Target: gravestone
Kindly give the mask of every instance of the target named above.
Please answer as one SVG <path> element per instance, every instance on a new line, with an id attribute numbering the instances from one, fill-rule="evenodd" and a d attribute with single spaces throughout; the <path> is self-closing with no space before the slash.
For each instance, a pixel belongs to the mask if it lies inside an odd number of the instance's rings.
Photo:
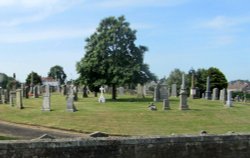
<path id="1" fill-rule="evenodd" d="M 9 104 L 12 106 L 14 106 L 14 102 L 16 97 L 16 92 L 14 91 L 10 91 L 9 100 Z"/>
<path id="2" fill-rule="evenodd" d="M 101 93 L 99 98 L 98 101 L 100 103 L 105 103 L 106 101 L 105 97 L 104 96 L 104 90 L 106 90 L 102 87 L 101 86 L 100 91 Z"/>
<path id="3" fill-rule="evenodd" d="M 29 97 L 29 91 L 30 87 L 28 86 L 25 87 L 24 95 L 27 100 Z"/>
<path id="4" fill-rule="evenodd" d="M 88 97 L 88 91 L 87 86 L 84 86 L 83 89 L 83 97 L 86 98 Z"/>
<path id="5" fill-rule="evenodd" d="M 68 86 L 64 85 L 62 87 L 62 95 L 66 96 L 67 94 L 67 87 Z"/>
<path id="6" fill-rule="evenodd" d="M 69 91 L 69 95 L 67 97 L 67 111 L 69 112 L 73 112 L 77 111 L 76 107 L 74 105 L 74 96 L 75 98 L 74 93 L 74 87 L 70 87 Z"/>
<path id="7" fill-rule="evenodd" d="M 51 86 L 47 85 L 45 87 L 45 92 L 43 96 L 43 100 L 42 111 L 51 111 L 51 107 L 50 109 L 51 105 L 51 100 L 50 96 L 51 98 L 50 93 L 50 87 Z"/>
<path id="8" fill-rule="evenodd" d="M 137 87 L 137 97 L 139 98 L 143 98 L 144 96 L 144 92 L 143 94 L 144 89 L 143 91 L 143 86 L 140 84 L 138 84 Z"/>
<path id="9" fill-rule="evenodd" d="M 233 106 L 232 97 L 232 93 L 233 91 L 232 90 L 228 90 L 227 93 L 227 99 L 226 106 L 228 107 L 232 107 Z"/>
<path id="10" fill-rule="evenodd" d="M 6 103 L 6 100 L 4 92 L 2 92 L 1 99 L 1 103 L 4 104 Z"/>
<path id="11" fill-rule="evenodd" d="M 120 87 L 117 89 L 120 96 L 123 96 L 124 94 L 124 87 Z"/>
<path id="12" fill-rule="evenodd" d="M 210 100 L 211 100 L 211 96 L 210 85 L 210 78 L 208 75 L 207 80 L 206 88 L 205 95 L 205 99 Z"/>
<path id="13" fill-rule="evenodd" d="M 219 98 L 219 89 L 218 88 L 214 88 L 213 91 L 212 96 L 212 100 L 218 100 Z"/>
<path id="14" fill-rule="evenodd" d="M 17 89 L 16 92 L 16 104 L 17 108 L 21 109 L 25 108 L 23 107 L 22 96 L 22 90 L 21 89 Z"/>
<path id="15" fill-rule="evenodd" d="M 195 98 L 196 94 L 195 81 L 194 82 L 195 78 L 194 80 L 194 74 L 192 74 L 191 83 L 190 94 L 190 98 L 193 99 Z"/>
<path id="16" fill-rule="evenodd" d="M 158 102 L 160 99 L 160 93 L 159 88 L 159 84 L 157 84 L 154 88 L 154 102 Z"/>
<path id="17" fill-rule="evenodd" d="M 160 87 L 159 92 L 160 90 L 160 100 L 167 99 L 168 99 L 168 89 L 166 84 L 161 84 Z"/>
<path id="18" fill-rule="evenodd" d="M 169 110 L 170 108 L 169 104 L 169 100 L 167 99 L 163 99 L 163 110 Z"/>
<path id="19" fill-rule="evenodd" d="M 23 98 L 25 95 L 25 85 L 23 84 L 21 84 L 21 94 Z"/>
<path id="20" fill-rule="evenodd" d="M 182 83 L 180 93 L 180 102 L 179 106 L 180 110 L 185 110 L 189 109 L 187 102 L 187 94 L 185 84 L 185 74 L 183 74 L 182 77 Z"/>
<path id="21" fill-rule="evenodd" d="M 171 91 L 171 96 L 176 97 L 177 97 L 177 85 L 176 84 L 172 84 Z"/>
<path id="22" fill-rule="evenodd" d="M 6 103 L 8 103 L 10 99 L 9 98 L 10 95 L 8 90 L 4 90 L 5 99 Z"/>
<path id="23" fill-rule="evenodd" d="M 0 88 L 0 104 L 3 104 L 2 97 L 3 91 L 1 87 Z"/>
<path id="24" fill-rule="evenodd" d="M 226 101 L 226 89 L 225 88 L 221 90 L 220 91 L 220 101 L 222 101 L 225 105 Z"/>
<path id="25" fill-rule="evenodd" d="M 78 86 L 74 86 L 73 88 L 73 92 L 74 98 L 73 97 L 74 101 L 78 101 Z"/>
<path id="26" fill-rule="evenodd" d="M 33 87 L 33 97 L 35 98 L 39 98 L 38 91 L 38 86 L 37 85 Z"/>

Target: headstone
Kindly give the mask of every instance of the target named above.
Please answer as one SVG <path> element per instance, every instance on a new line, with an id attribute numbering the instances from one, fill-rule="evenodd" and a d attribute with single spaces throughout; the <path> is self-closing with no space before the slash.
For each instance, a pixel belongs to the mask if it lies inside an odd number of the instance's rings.
<path id="1" fill-rule="evenodd" d="M 138 84 L 137 87 L 137 97 L 140 98 L 144 97 L 143 92 L 143 86 L 140 84 Z"/>
<path id="2" fill-rule="evenodd" d="M 222 101 L 225 105 L 226 101 L 226 89 L 222 89 L 221 91 L 220 89 L 220 101 Z"/>
<path id="3" fill-rule="evenodd" d="M 122 96 L 124 95 L 124 87 L 119 87 L 118 90 L 119 95 Z"/>
<path id="4" fill-rule="evenodd" d="M 202 99 L 205 99 L 205 93 L 202 93 Z"/>
<path id="5" fill-rule="evenodd" d="M 226 106 L 228 107 L 232 107 L 233 106 L 232 97 L 232 93 L 233 91 L 232 90 L 228 90 L 227 95 L 227 99 Z"/>
<path id="6" fill-rule="evenodd" d="M 159 84 L 157 84 L 154 88 L 154 102 L 156 102 L 160 101 L 160 97 Z"/>
<path id="7" fill-rule="evenodd" d="M 192 74 L 191 83 L 190 94 L 190 98 L 193 99 L 194 99 L 196 95 L 195 82 L 194 84 L 195 80 L 194 82 L 195 78 L 194 80 L 194 74 Z"/>
<path id="8" fill-rule="evenodd" d="M 210 78 L 208 75 L 207 79 L 206 90 L 205 95 L 205 99 L 210 100 L 211 100 L 211 96 L 210 85 Z"/>
<path id="9" fill-rule="evenodd" d="M 88 97 L 88 91 L 87 86 L 84 86 L 83 89 L 83 97 L 86 98 Z"/>
<path id="10" fill-rule="evenodd" d="M 24 84 L 21 84 L 21 94 L 23 98 L 25 95 L 25 88 Z"/>
<path id="11" fill-rule="evenodd" d="M 17 89 L 16 92 L 16 104 L 17 108 L 21 109 L 25 108 L 23 107 L 22 96 L 22 90 L 21 89 Z"/>
<path id="12" fill-rule="evenodd" d="M 214 88 L 213 91 L 212 96 L 212 100 L 218 100 L 219 98 L 219 89 L 218 88 Z"/>
<path id="13" fill-rule="evenodd" d="M 3 91 L 1 86 L 0 88 L 0 104 L 3 104 L 2 97 Z"/>
<path id="14" fill-rule="evenodd" d="M 168 99 L 168 89 L 166 84 L 161 84 L 160 87 L 159 91 L 160 93 L 160 100 L 167 99 Z"/>
<path id="15" fill-rule="evenodd" d="M 241 96 L 237 95 L 236 94 L 235 101 L 240 102 L 240 97 Z"/>
<path id="16" fill-rule="evenodd" d="M 10 99 L 9 98 L 10 94 L 8 90 L 4 90 L 5 99 L 6 103 L 8 103 Z"/>
<path id="17" fill-rule="evenodd" d="M 1 103 L 4 104 L 6 103 L 6 100 L 4 92 L 3 92 L 1 96 Z"/>
<path id="18" fill-rule="evenodd" d="M 14 106 L 14 101 L 16 96 L 16 92 L 14 91 L 10 91 L 9 100 L 9 104 L 12 106 Z"/>
<path id="19" fill-rule="evenodd" d="M 46 85 L 45 90 L 45 92 L 43 96 L 43 100 L 42 111 L 51 111 L 51 107 L 50 109 L 51 105 L 51 100 L 50 96 L 51 98 L 50 93 L 50 86 L 48 85 Z"/>
<path id="20" fill-rule="evenodd" d="M 176 84 L 172 84 L 171 91 L 171 96 L 176 97 L 177 97 L 177 85 Z"/>
<path id="21" fill-rule="evenodd" d="M 180 105 L 179 106 L 180 110 L 185 110 L 189 109 L 187 102 L 187 94 L 185 84 L 185 74 L 183 74 L 182 77 L 182 83 L 180 93 Z"/>
<path id="22" fill-rule="evenodd" d="M 62 93 L 65 97 L 67 94 L 67 86 L 65 85 L 63 85 L 62 89 Z"/>
<path id="23" fill-rule="evenodd" d="M 35 98 L 39 98 L 38 91 L 38 86 L 34 86 L 33 91 L 33 97 Z"/>
<path id="24" fill-rule="evenodd" d="M 76 107 L 74 105 L 74 89 L 72 86 L 69 90 L 69 95 L 67 97 L 67 111 L 69 112 L 73 112 L 77 111 Z"/>
<path id="25" fill-rule="evenodd" d="M 24 93 L 25 91 L 24 95 L 27 100 L 29 97 L 29 91 L 30 87 L 28 85 L 27 87 L 26 85 L 25 89 Z"/>
<path id="26" fill-rule="evenodd" d="M 169 104 L 169 100 L 167 99 L 163 99 L 163 110 L 169 110 L 170 108 Z"/>
<path id="27" fill-rule="evenodd" d="M 74 101 L 78 101 L 78 86 L 74 86 L 73 89 Z"/>
<path id="28" fill-rule="evenodd" d="M 98 98 L 99 103 L 105 103 L 106 101 L 105 97 L 104 96 L 104 88 L 102 87 L 101 86 L 100 91 L 101 93 L 99 99 Z"/>

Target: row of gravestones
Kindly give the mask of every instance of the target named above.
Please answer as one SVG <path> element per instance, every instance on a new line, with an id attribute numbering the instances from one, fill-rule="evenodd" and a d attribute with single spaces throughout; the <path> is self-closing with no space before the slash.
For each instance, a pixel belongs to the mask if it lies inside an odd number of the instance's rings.
<path id="1" fill-rule="evenodd" d="M 213 100 L 219 100 L 223 102 L 227 107 L 232 107 L 233 103 L 232 99 L 232 95 L 233 91 L 224 89 L 220 90 L 220 94 L 218 88 L 214 88 L 213 91 L 212 96 L 210 90 L 209 76 L 207 79 L 207 86 L 205 94 L 203 94 L 203 98 L 207 99 L 208 100 L 212 99 Z M 163 101 L 163 109 L 165 110 L 169 109 L 169 102 L 168 95 L 169 91 L 166 84 L 158 84 L 155 86 L 154 93 L 154 102 Z M 179 98 L 180 96 L 180 105 L 179 105 L 181 110 L 185 110 L 189 108 L 187 102 L 187 93 L 185 85 L 185 77 L 183 74 L 182 79 L 182 83 Z M 172 96 L 177 96 L 176 89 L 176 84 L 172 85 Z M 240 101 L 239 96 L 236 96 L 236 100 L 239 101 Z M 244 97 L 244 101 L 246 101 L 246 97 Z"/>
<path id="2" fill-rule="evenodd" d="M 1 98 L 0 101 L 3 104 L 9 103 L 10 105 L 14 107 L 15 106 L 20 109 L 23 109 L 24 107 L 22 97 L 23 99 L 23 93 L 22 89 L 18 89 L 15 91 L 11 91 L 9 92 L 5 90 L 0 89 Z M 51 111 L 51 100 L 50 87 L 51 86 L 47 85 L 45 87 L 45 93 L 43 94 L 43 98 L 42 111 Z M 67 103 L 66 110 L 70 112 L 74 112 L 77 111 L 77 110 L 74 105 L 74 88 L 75 87 L 71 86 L 68 91 L 67 99 Z"/>

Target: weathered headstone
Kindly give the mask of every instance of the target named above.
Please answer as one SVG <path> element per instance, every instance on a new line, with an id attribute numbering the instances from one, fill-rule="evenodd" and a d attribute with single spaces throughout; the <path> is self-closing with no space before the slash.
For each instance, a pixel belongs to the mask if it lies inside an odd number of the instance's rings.
<path id="1" fill-rule="evenodd" d="M 69 95 L 67 97 L 67 111 L 69 112 L 73 112 L 77 111 L 76 107 L 74 105 L 74 87 L 71 87 L 69 90 Z"/>
<path id="2" fill-rule="evenodd" d="M 25 88 L 24 84 L 21 84 L 21 94 L 23 98 L 25 95 Z"/>
<path id="3" fill-rule="evenodd" d="M 163 99 L 163 110 L 169 110 L 170 108 L 169 104 L 169 100 L 167 99 Z"/>
<path id="4" fill-rule="evenodd" d="M 124 87 L 119 87 L 118 90 L 120 96 L 123 96 L 124 94 Z"/>
<path id="5" fill-rule="evenodd" d="M 78 101 L 78 86 L 74 86 L 73 89 L 74 101 Z"/>
<path id="6" fill-rule="evenodd" d="M 88 90 L 87 86 L 84 86 L 83 89 L 83 97 L 86 98 L 88 97 Z"/>
<path id="7" fill-rule="evenodd" d="M 190 95 L 190 99 L 194 99 L 196 94 L 195 82 L 194 75 L 193 73 L 192 75 L 191 82 Z"/>
<path id="8" fill-rule="evenodd" d="M 225 105 L 226 101 L 226 89 L 222 89 L 221 91 L 220 89 L 220 101 L 222 101 Z"/>
<path id="9" fill-rule="evenodd" d="M 157 84 L 154 88 L 154 102 L 158 102 L 160 99 L 160 93 L 159 88 L 159 84 Z"/>
<path id="10" fill-rule="evenodd" d="M 226 106 L 228 107 L 232 107 L 233 106 L 232 97 L 232 93 L 233 91 L 232 90 L 228 90 L 227 95 L 227 99 Z"/>
<path id="11" fill-rule="evenodd" d="M 160 90 L 160 100 L 167 99 L 168 99 L 168 89 L 166 84 L 161 84 L 160 87 L 159 92 Z"/>
<path id="12" fill-rule="evenodd" d="M 50 86 L 48 85 L 46 85 L 45 90 L 45 92 L 43 96 L 43 100 L 42 111 L 51 111 L 51 107 L 50 109 L 51 105 L 51 100 L 50 96 L 51 98 L 50 93 Z"/>
<path id="13" fill-rule="evenodd" d="M 29 97 L 29 91 L 30 87 L 28 86 L 25 87 L 25 91 L 24 95 L 27 100 Z"/>
<path id="14" fill-rule="evenodd" d="M 14 91 L 10 91 L 9 100 L 9 104 L 12 106 L 14 106 L 14 102 L 16 97 L 16 92 Z"/>
<path id="15" fill-rule="evenodd" d="M 182 77 L 182 83 L 180 93 L 180 102 L 179 106 L 180 110 L 185 110 L 189 109 L 187 102 L 187 94 L 185 84 L 185 74 L 183 74 Z"/>
<path id="16" fill-rule="evenodd" d="M 105 97 L 104 96 L 104 88 L 102 87 L 101 86 L 100 91 L 101 93 L 99 99 L 98 98 L 99 103 L 105 103 L 106 101 Z"/>
<path id="17" fill-rule="evenodd" d="M 38 86 L 34 86 L 33 91 L 33 97 L 35 98 L 39 98 L 38 91 Z"/>
<path id="18" fill-rule="evenodd" d="M 205 95 L 205 99 L 210 100 L 211 100 L 211 96 L 210 85 L 210 78 L 208 75 L 207 80 L 206 88 Z"/>
<path id="19" fill-rule="evenodd" d="M 16 92 L 16 104 L 17 108 L 21 109 L 25 108 L 23 107 L 22 96 L 22 90 L 21 89 L 17 89 Z"/>
<path id="20" fill-rule="evenodd" d="M 212 96 L 212 100 L 218 100 L 219 98 L 219 89 L 218 88 L 214 88 L 213 91 Z"/>
<path id="21" fill-rule="evenodd" d="M 172 84 L 171 91 L 171 96 L 176 97 L 177 97 L 177 85 L 176 84 Z"/>
<path id="22" fill-rule="evenodd" d="M 138 84 L 137 87 L 137 97 L 140 98 L 144 97 L 143 90 L 143 86 L 140 84 Z"/>

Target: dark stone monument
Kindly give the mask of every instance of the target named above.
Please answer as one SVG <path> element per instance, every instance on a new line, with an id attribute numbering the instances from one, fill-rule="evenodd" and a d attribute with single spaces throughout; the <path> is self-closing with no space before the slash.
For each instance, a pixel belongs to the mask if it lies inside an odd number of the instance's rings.
<path id="1" fill-rule="evenodd" d="M 206 88 L 205 95 L 205 99 L 210 100 L 211 100 L 211 96 L 210 85 L 210 78 L 208 75 L 207 80 Z"/>
<path id="2" fill-rule="evenodd" d="M 179 106 L 180 110 L 185 110 L 189 109 L 187 102 L 187 94 L 185 84 L 185 74 L 183 74 L 182 77 L 182 83 L 180 93 L 180 105 Z"/>

